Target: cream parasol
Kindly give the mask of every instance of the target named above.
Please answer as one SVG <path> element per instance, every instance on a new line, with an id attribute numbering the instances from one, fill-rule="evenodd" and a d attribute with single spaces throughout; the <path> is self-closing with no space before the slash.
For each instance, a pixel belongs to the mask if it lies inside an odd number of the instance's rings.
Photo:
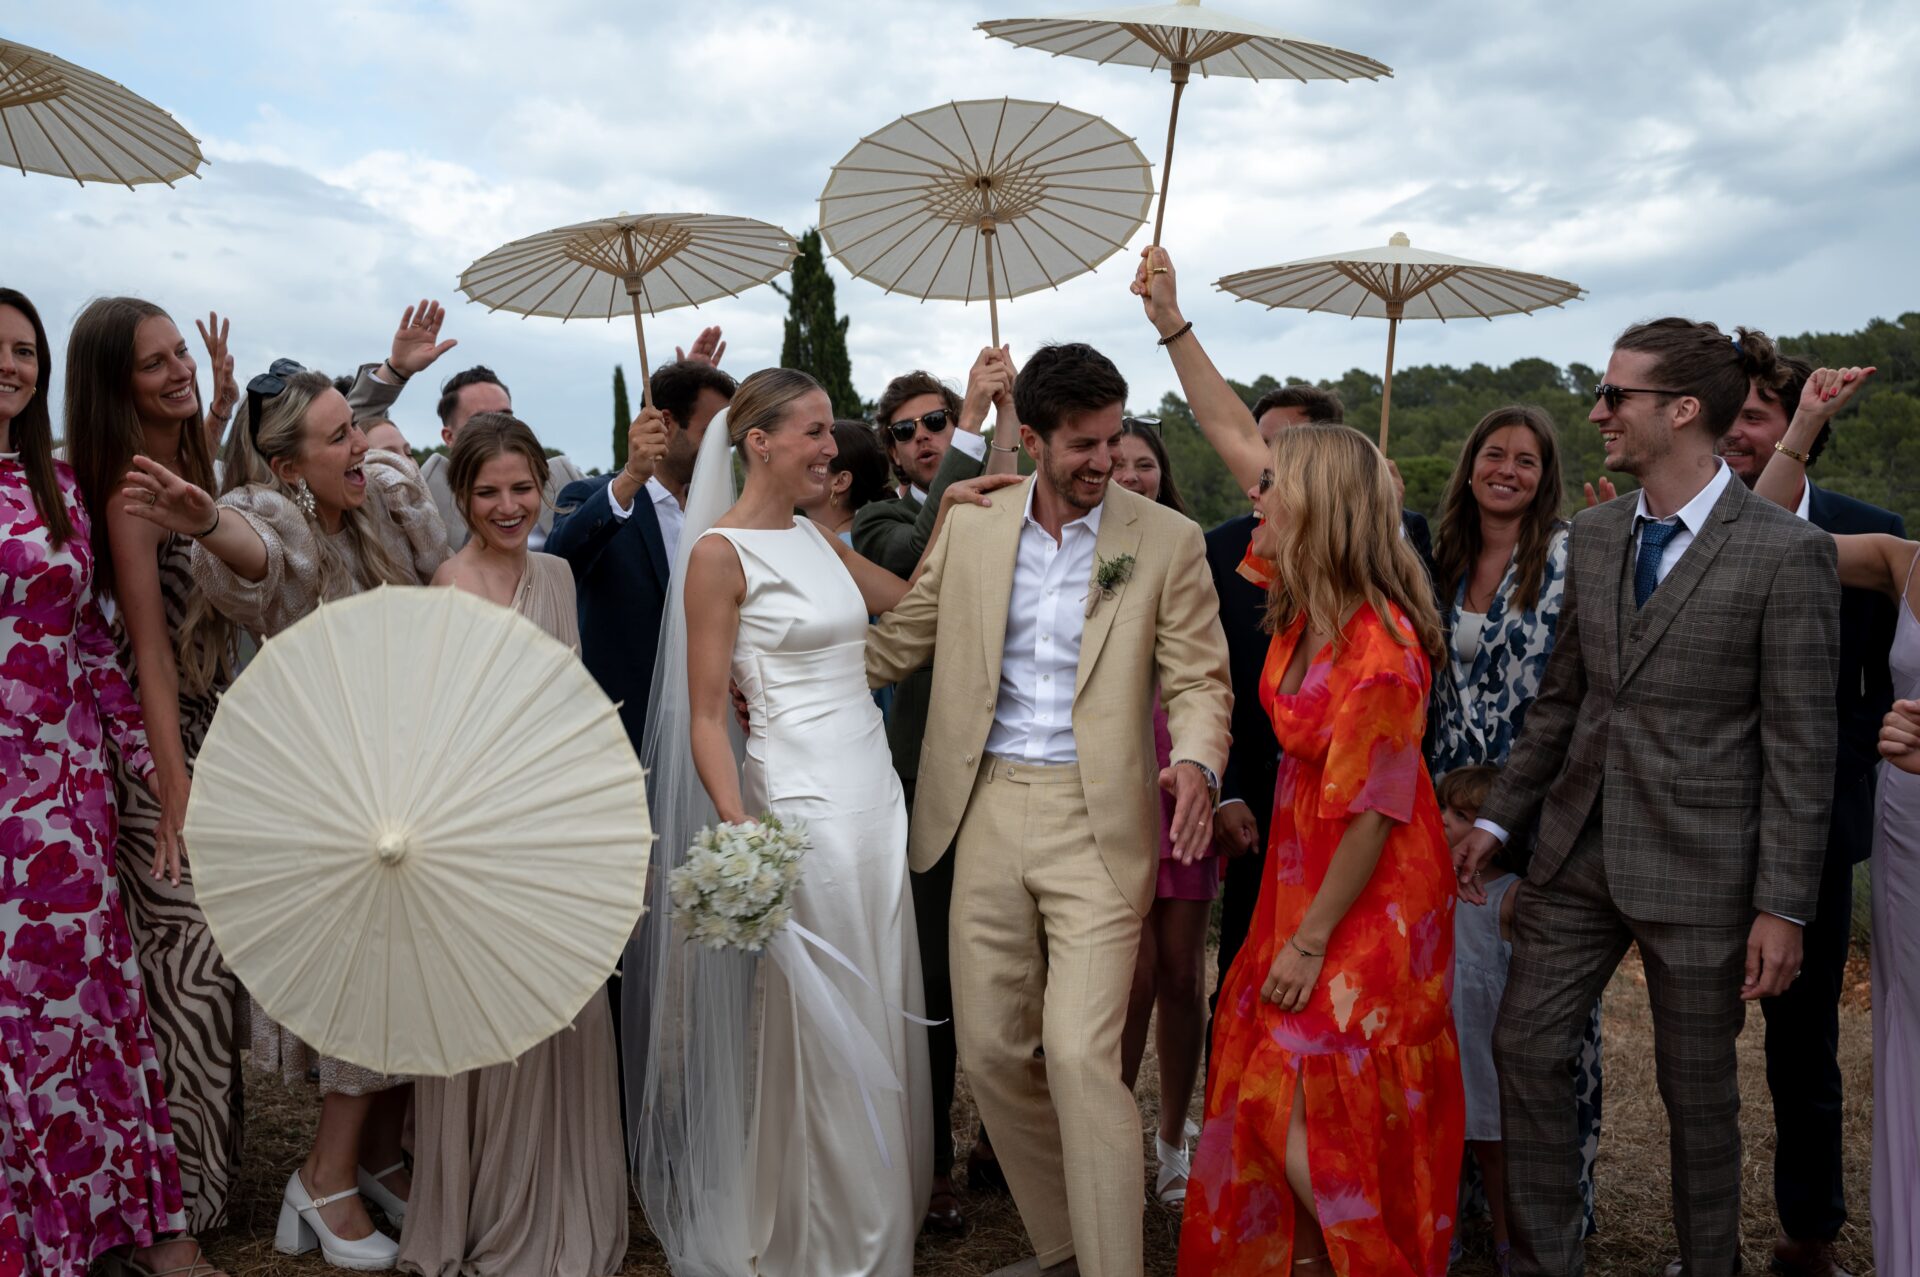
<path id="1" fill-rule="evenodd" d="M 1405 233 L 1394 233 L 1385 248 L 1363 249 L 1232 274 L 1217 281 L 1216 287 L 1270 309 L 1283 307 L 1389 320 L 1389 328 L 1379 438 L 1381 450 L 1387 447 L 1397 326 L 1404 319 L 1484 319 L 1560 306 L 1585 295 L 1581 287 L 1568 281 L 1413 248 Z"/>
<path id="2" fill-rule="evenodd" d="M 1180 0 L 1176 3 L 1070 13 L 1044 18 L 1000 19 L 977 24 L 987 35 L 1054 54 L 1153 69 L 1169 68 L 1174 89 L 1152 243 L 1160 244 L 1181 97 L 1194 69 L 1202 75 L 1294 81 L 1391 77 L 1392 69 L 1370 58 L 1287 33 L 1200 4 L 1198 0 Z"/>
<path id="3" fill-rule="evenodd" d="M 327 605 L 267 643 L 224 696 L 198 759 L 185 828 L 198 896 L 226 962 L 270 1015 L 319 1051 L 383 1072 L 443 1076 L 512 1059 L 567 1026 L 607 980 L 641 915 L 651 835 L 642 772 L 615 710 L 573 651 L 518 615 L 457 589 L 383 588 Z"/>
<path id="4" fill-rule="evenodd" d="M 128 185 L 173 181 L 196 174 L 206 161 L 196 140 L 167 112 L 114 81 L 46 52 L 0 38 L 0 166 L 65 177 L 83 184 L 90 180 Z"/>
<path id="5" fill-rule="evenodd" d="M 470 300 L 496 310 L 566 319 L 595 316 L 608 320 L 630 306 L 638 342 L 644 404 L 652 406 L 643 316 L 737 294 L 767 282 L 789 268 L 798 251 L 792 236 L 777 226 L 748 218 L 709 214 L 622 214 L 613 217 L 566 226 L 516 240 L 483 256 L 463 271 L 458 284 Z"/>
<path id="6" fill-rule="evenodd" d="M 1150 165 L 1132 140 L 1098 117 L 1059 105 L 1009 99 L 952 102 L 901 118 L 861 140 L 834 168 L 820 197 L 820 231 L 827 246 L 852 275 L 917 298 L 988 302 L 993 345 L 1000 346 L 997 301 L 1052 287 L 1093 269 L 1124 246 L 1143 223 L 1153 192 Z"/>

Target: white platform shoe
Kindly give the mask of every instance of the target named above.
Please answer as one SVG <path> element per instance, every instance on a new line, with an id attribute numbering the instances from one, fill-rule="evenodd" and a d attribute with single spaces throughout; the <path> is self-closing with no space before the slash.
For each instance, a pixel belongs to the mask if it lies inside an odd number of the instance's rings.
<path id="1" fill-rule="evenodd" d="M 359 1187 L 318 1198 L 311 1197 L 297 1168 L 290 1177 L 284 1194 L 275 1237 L 275 1249 L 282 1254 L 303 1255 L 318 1248 L 327 1264 L 338 1268 L 366 1271 L 388 1270 L 394 1266 L 400 1249 L 398 1242 L 377 1230 L 367 1237 L 353 1240 L 338 1238 L 319 1215 L 319 1208 L 361 1193 Z"/>
<path id="2" fill-rule="evenodd" d="M 363 1167 L 357 1167 L 357 1184 L 362 1197 L 380 1210 L 391 1224 L 398 1230 L 404 1225 L 407 1212 L 407 1203 L 385 1187 L 382 1182 L 387 1177 L 406 1168 L 406 1163 L 401 1161 L 379 1172 L 369 1172 Z"/>

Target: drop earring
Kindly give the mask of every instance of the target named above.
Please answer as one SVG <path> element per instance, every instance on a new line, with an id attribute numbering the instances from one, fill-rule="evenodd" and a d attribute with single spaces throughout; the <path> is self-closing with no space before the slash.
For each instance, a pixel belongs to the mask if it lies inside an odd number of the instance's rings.
<path id="1" fill-rule="evenodd" d="M 292 498 L 294 503 L 308 520 L 314 518 L 317 512 L 317 506 L 314 494 L 303 477 L 295 483 Z"/>

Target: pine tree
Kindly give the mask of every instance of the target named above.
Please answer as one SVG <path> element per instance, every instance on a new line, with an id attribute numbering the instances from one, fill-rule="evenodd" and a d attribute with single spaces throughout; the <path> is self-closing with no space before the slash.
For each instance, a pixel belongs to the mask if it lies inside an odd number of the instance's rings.
<path id="1" fill-rule="evenodd" d="M 630 407 L 623 367 L 616 364 L 613 380 L 613 471 L 617 472 L 625 466 L 628 456 L 628 436 L 633 416 Z"/>
<path id="2" fill-rule="evenodd" d="M 821 237 L 817 230 L 809 230 L 798 239 L 799 253 L 792 268 L 791 291 L 774 286 L 790 301 L 781 354 L 781 366 L 807 371 L 826 389 L 837 416 L 861 417 L 864 404 L 853 388 L 846 340 L 849 318 L 835 314 L 835 286 L 826 268 Z"/>

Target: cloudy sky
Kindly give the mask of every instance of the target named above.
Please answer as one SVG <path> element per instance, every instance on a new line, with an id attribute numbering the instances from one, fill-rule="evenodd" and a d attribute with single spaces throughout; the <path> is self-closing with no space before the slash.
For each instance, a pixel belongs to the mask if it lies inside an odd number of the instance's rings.
<path id="1" fill-rule="evenodd" d="M 896 117 L 953 99 L 1010 96 L 1060 102 L 1103 115 L 1136 139 L 1158 169 L 1171 87 L 1163 74 L 1054 58 L 983 37 L 974 22 L 1056 11 L 997 0 L 712 0 L 680 5 L 624 0 L 139 4 L 65 0 L 11 8 L 1 35 L 57 53 L 121 81 L 176 113 L 212 158 L 202 180 L 131 191 L 0 173 L 0 280 L 37 300 L 60 351 L 72 318 L 91 296 L 126 291 L 160 302 L 182 323 L 213 308 L 232 316 L 241 381 L 280 354 L 336 372 L 383 353 L 404 304 L 425 295 L 446 300 L 460 345 L 428 379 L 479 361 L 498 369 L 541 438 L 594 467 L 610 457 L 609 377 L 616 361 L 636 371 L 630 324 L 517 318 L 465 304 L 454 284 L 464 266 L 500 242 L 613 212 L 723 211 L 807 229 L 829 169 L 856 140 Z M 1402 229 L 1420 246 L 1577 280 L 1590 296 L 1560 312 L 1488 322 L 1408 325 L 1400 362 L 1502 363 L 1528 355 L 1600 365 L 1615 331 L 1638 318 L 1675 312 L 1780 331 L 1844 330 L 1920 307 L 1920 117 L 1912 85 L 1920 54 L 1920 12 L 1902 4 L 1812 0 L 1790 6 L 1631 0 L 1602 5 L 1231 0 L 1244 16 L 1376 58 L 1394 68 L 1392 80 L 1289 84 L 1197 79 L 1184 99 L 1165 243 L 1182 269 L 1186 310 L 1228 374 L 1328 377 L 1382 360 L 1383 325 L 1237 304 L 1209 284 L 1233 271 L 1378 243 Z M 986 307 L 891 298 L 836 269 L 858 389 L 871 398 L 893 373 L 923 365 L 957 381 L 987 333 Z M 1174 383 L 1126 287 L 1126 254 L 1060 289 L 1003 306 L 1002 329 L 1017 352 L 1054 338 L 1090 340 L 1117 359 L 1145 409 Z M 667 352 L 707 322 L 723 324 L 736 375 L 777 360 L 785 302 L 766 289 L 653 321 L 650 348 Z M 431 395 L 415 387 L 396 414 L 416 444 L 437 441 Z"/>

